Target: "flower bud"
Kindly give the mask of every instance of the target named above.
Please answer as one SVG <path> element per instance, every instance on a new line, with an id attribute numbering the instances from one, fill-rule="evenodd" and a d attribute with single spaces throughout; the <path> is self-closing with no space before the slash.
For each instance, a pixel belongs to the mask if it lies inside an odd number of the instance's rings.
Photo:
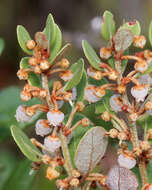
<path id="1" fill-rule="evenodd" d="M 79 185 L 79 179 L 75 178 L 73 178 L 72 180 L 71 178 L 70 184 L 71 186 L 76 187 Z"/>
<path id="2" fill-rule="evenodd" d="M 94 103 L 100 100 L 101 98 L 96 96 L 95 92 L 96 94 L 96 87 L 93 85 L 89 85 L 85 88 L 84 95 L 85 100 L 86 100 L 90 103 Z"/>
<path id="3" fill-rule="evenodd" d="M 87 118 L 83 118 L 81 121 L 82 126 L 85 127 L 89 125 L 90 123 L 89 119 Z"/>
<path id="4" fill-rule="evenodd" d="M 102 73 L 99 71 L 97 71 L 91 67 L 90 66 L 87 70 L 87 72 L 88 76 L 95 79 L 96 80 L 101 80 L 102 78 Z"/>
<path id="5" fill-rule="evenodd" d="M 21 70 L 18 70 L 17 75 L 20 80 L 27 80 L 28 78 L 28 72 L 23 69 L 19 69 Z"/>
<path id="6" fill-rule="evenodd" d="M 117 91 L 121 94 L 124 94 L 126 91 L 126 86 L 124 85 L 120 85 L 117 87 Z"/>
<path id="7" fill-rule="evenodd" d="M 116 80 L 118 77 L 118 73 L 114 70 L 110 72 L 108 76 L 109 79 L 112 80 Z"/>
<path id="8" fill-rule="evenodd" d="M 39 74 L 41 74 L 41 70 L 39 65 L 36 65 L 34 68 L 34 73 Z"/>
<path id="9" fill-rule="evenodd" d="M 136 121 L 138 118 L 138 114 L 136 113 L 131 113 L 129 116 L 129 117 L 132 121 Z"/>
<path id="10" fill-rule="evenodd" d="M 58 126 L 63 122 L 64 118 L 64 113 L 60 112 L 62 111 L 56 110 L 50 110 L 47 114 L 47 118 L 50 123 L 50 125 L 57 126 Z"/>
<path id="11" fill-rule="evenodd" d="M 150 147 L 150 145 L 148 141 L 140 141 L 140 146 L 143 151 L 147 151 Z"/>
<path id="12" fill-rule="evenodd" d="M 78 170 L 74 169 L 72 171 L 72 176 L 76 178 L 79 178 L 80 176 L 80 172 Z"/>
<path id="13" fill-rule="evenodd" d="M 44 141 L 44 145 L 49 151 L 53 153 L 54 152 L 59 148 L 61 147 L 61 142 L 59 138 L 55 136 L 47 136 L 49 137 L 45 137 Z"/>
<path id="14" fill-rule="evenodd" d="M 137 102 L 144 101 L 144 100 L 148 93 L 148 87 L 147 87 L 143 85 L 139 85 L 137 86 L 137 85 L 131 88 L 131 92 L 132 96 L 136 99 Z"/>
<path id="15" fill-rule="evenodd" d="M 136 62 L 134 67 L 136 71 L 141 72 L 142 72 L 142 73 L 146 71 L 148 67 L 148 65 L 146 61 L 142 60 L 143 61 L 138 61 Z"/>
<path id="16" fill-rule="evenodd" d="M 123 106 L 122 101 L 120 98 L 120 95 L 116 94 L 112 96 L 111 95 L 110 101 L 110 105 L 113 111 L 118 112 L 122 111 L 121 108 Z"/>
<path id="17" fill-rule="evenodd" d="M 52 180 L 58 178 L 60 175 L 60 173 L 56 171 L 56 170 L 51 167 L 49 167 L 47 168 L 46 177 L 50 180 Z"/>
<path id="18" fill-rule="evenodd" d="M 114 129 L 112 129 L 108 132 L 110 137 L 113 138 L 117 138 L 119 133 L 118 130 Z"/>
<path id="19" fill-rule="evenodd" d="M 71 80 L 73 76 L 73 72 L 70 70 L 66 70 L 68 71 L 65 71 L 61 73 L 60 74 L 60 78 L 65 81 L 67 81 Z"/>
<path id="20" fill-rule="evenodd" d="M 66 58 L 62 58 L 64 59 L 61 59 L 60 64 L 61 68 L 66 69 L 68 68 L 70 64 L 68 60 Z"/>
<path id="21" fill-rule="evenodd" d="M 26 47 L 31 50 L 34 49 L 34 48 L 36 44 L 34 40 L 28 40 L 26 43 Z"/>
<path id="22" fill-rule="evenodd" d="M 96 87 L 95 90 L 94 94 L 98 97 L 101 98 L 106 94 L 105 88 L 104 90 L 102 87 Z"/>
<path id="23" fill-rule="evenodd" d="M 44 71 L 49 69 L 50 67 L 50 63 L 46 60 L 42 60 L 40 63 L 40 69 L 42 69 Z"/>
<path id="24" fill-rule="evenodd" d="M 31 93 L 23 90 L 20 95 L 22 101 L 29 101 L 32 97 Z"/>
<path id="25" fill-rule="evenodd" d="M 34 66 L 38 65 L 37 64 L 37 59 L 34 57 L 30 57 L 28 61 L 29 65 Z"/>
<path id="26" fill-rule="evenodd" d="M 107 111 L 106 111 L 102 113 L 101 118 L 105 121 L 110 121 L 111 117 L 109 112 Z"/>
<path id="27" fill-rule="evenodd" d="M 16 115 L 15 116 L 17 121 L 23 123 L 23 122 L 27 122 L 31 120 L 31 117 L 26 114 L 26 106 L 25 105 L 21 105 L 17 108 L 16 113 Z"/>
<path id="28" fill-rule="evenodd" d="M 40 89 L 39 94 L 39 95 L 41 98 L 45 98 L 47 95 L 47 91 L 44 89 Z"/>
<path id="29" fill-rule="evenodd" d="M 103 59 L 108 59 L 112 56 L 112 52 L 111 48 L 108 48 L 104 47 L 100 49 L 100 57 Z"/>
<path id="30" fill-rule="evenodd" d="M 120 154 L 118 157 L 118 162 L 120 166 L 120 167 L 124 167 L 130 169 L 134 168 L 136 164 L 136 160 L 134 158 L 124 154 Z"/>
<path id="31" fill-rule="evenodd" d="M 135 36 L 134 38 L 134 42 L 133 43 L 135 47 L 142 48 L 144 47 L 146 43 L 146 39 L 145 36 L 141 35 L 142 36 Z"/>
<path id="32" fill-rule="evenodd" d="M 41 119 L 37 121 L 35 127 L 36 134 L 42 136 L 42 137 L 51 133 L 52 130 L 49 126 L 47 120 L 45 120 Z"/>
<path id="33" fill-rule="evenodd" d="M 78 103 L 77 101 L 77 109 L 79 112 L 83 111 L 83 110 L 85 106 L 83 102 L 79 101 Z"/>
<path id="34" fill-rule="evenodd" d="M 95 80 L 101 80 L 102 78 L 102 73 L 100 71 L 96 71 L 94 77 Z"/>

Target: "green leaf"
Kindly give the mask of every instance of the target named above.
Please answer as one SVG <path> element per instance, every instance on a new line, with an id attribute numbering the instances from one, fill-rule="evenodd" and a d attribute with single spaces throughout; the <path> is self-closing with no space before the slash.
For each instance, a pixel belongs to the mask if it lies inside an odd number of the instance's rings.
<path id="1" fill-rule="evenodd" d="M 0 55 L 1 55 L 4 49 L 5 45 L 5 43 L 3 39 L 1 37 L 0 39 Z"/>
<path id="2" fill-rule="evenodd" d="M 111 12 L 107 11 L 105 11 L 103 15 L 101 26 L 101 33 L 104 39 L 106 40 L 110 40 L 114 34 L 115 32 L 115 22 L 113 16 L 113 14 Z"/>
<path id="3" fill-rule="evenodd" d="M 27 41 L 30 40 L 31 40 L 31 38 L 29 34 L 25 28 L 23 26 L 19 25 L 17 27 L 17 38 L 20 46 L 24 52 L 30 55 L 32 55 L 32 50 L 29 50 L 26 46 Z"/>
<path id="4" fill-rule="evenodd" d="M 87 75 L 85 71 L 85 69 L 82 76 L 82 77 L 79 83 L 76 88 L 77 90 L 77 94 L 76 101 L 78 102 L 79 101 L 83 101 L 84 95 L 84 91 L 87 84 Z"/>
<path id="5" fill-rule="evenodd" d="M 30 66 L 28 62 L 29 58 L 30 57 L 25 57 L 21 59 L 20 64 L 20 69 L 25 69 L 30 68 Z"/>
<path id="6" fill-rule="evenodd" d="M 94 50 L 89 43 L 85 40 L 83 40 L 82 43 L 83 50 L 85 55 L 89 62 L 92 66 L 93 67 L 98 70 L 102 70 L 99 66 L 100 61 L 101 62 L 100 58 L 99 58 Z"/>
<path id="7" fill-rule="evenodd" d="M 51 63 L 55 64 L 57 62 L 64 56 L 67 51 L 67 49 L 68 51 L 71 46 L 72 45 L 68 43 L 68 44 L 65 45 L 55 56 L 51 61 Z"/>
<path id="8" fill-rule="evenodd" d="M 73 67 L 75 67 L 76 68 L 74 72 L 74 74 L 71 80 L 66 83 L 64 87 L 65 92 L 66 91 L 69 90 L 78 85 L 82 77 L 84 69 L 84 63 L 83 59 L 79 59 L 78 62 L 73 65 Z"/>
<path id="9" fill-rule="evenodd" d="M 151 20 L 149 27 L 149 40 L 152 47 L 152 22 Z"/>
<path id="10" fill-rule="evenodd" d="M 1 150 L 0 163 L 0 183 L 1 181 L 0 186 L 0 190 L 2 190 L 5 185 L 6 182 L 10 176 L 14 168 L 16 167 L 17 161 L 14 154 L 7 151 L 5 151 Z"/>
<path id="11" fill-rule="evenodd" d="M 51 48 L 53 44 L 56 36 L 56 32 L 54 20 L 52 15 L 50 14 L 52 13 L 50 13 L 47 18 L 46 23 L 46 24 L 45 28 L 43 32 L 46 36 L 49 42 L 50 46 Z"/>
<path id="12" fill-rule="evenodd" d="M 139 34 L 140 36 L 141 31 L 141 27 L 139 22 L 136 20 L 132 22 L 127 22 L 124 24 L 123 25 L 121 28 L 127 29 L 131 30 L 133 34 L 138 36 Z"/>
<path id="13" fill-rule="evenodd" d="M 41 159 L 42 155 L 40 151 L 33 144 L 27 136 L 20 128 L 15 126 L 11 126 L 11 132 L 14 139 L 16 143 L 19 147 L 23 154 L 30 160 L 35 162 L 39 162 Z"/>
<path id="14" fill-rule="evenodd" d="M 34 73 L 35 72 L 30 72 L 28 78 L 29 83 L 34 86 L 41 87 L 41 80 L 39 75 Z"/>
<path id="15" fill-rule="evenodd" d="M 113 39 L 115 47 L 115 50 L 118 52 L 122 52 L 124 51 L 132 44 L 134 37 L 133 33 L 129 30 L 127 29 L 119 29 L 116 33 Z"/>
<path id="16" fill-rule="evenodd" d="M 56 33 L 55 40 L 53 44 L 50 49 L 50 53 L 49 62 L 52 63 L 58 54 L 59 50 L 61 49 L 62 43 L 62 34 L 58 26 L 58 25 L 55 24 L 55 27 L 56 31 L 55 29 Z"/>
<path id="17" fill-rule="evenodd" d="M 29 190 L 32 184 L 35 177 L 35 174 L 31 175 L 29 175 L 31 162 L 28 160 L 23 160 L 22 162 L 21 160 L 15 168 L 8 180 L 3 190 L 8 190 L 12 189 L 17 190 Z"/>
<path id="18" fill-rule="evenodd" d="M 84 174 L 85 174 L 92 170 L 97 164 L 104 155 L 108 144 L 107 137 L 105 137 L 105 129 L 101 127 L 94 127 L 88 131 L 87 132 L 83 137 L 80 142 L 77 148 L 75 155 L 75 163 L 78 170 Z"/>

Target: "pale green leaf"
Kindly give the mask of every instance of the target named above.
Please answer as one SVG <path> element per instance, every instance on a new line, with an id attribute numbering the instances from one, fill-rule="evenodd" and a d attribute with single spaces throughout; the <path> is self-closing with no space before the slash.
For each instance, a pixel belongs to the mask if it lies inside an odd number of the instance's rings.
<path id="1" fill-rule="evenodd" d="M 151 20 L 149 27 L 149 40 L 152 47 L 152 22 Z"/>
<path id="2" fill-rule="evenodd" d="M 136 20 L 131 22 L 125 22 L 127 23 L 123 24 L 121 28 L 127 29 L 131 30 L 133 34 L 138 36 L 139 34 L 140 36 L 141 30 L 140 23 Z"/>

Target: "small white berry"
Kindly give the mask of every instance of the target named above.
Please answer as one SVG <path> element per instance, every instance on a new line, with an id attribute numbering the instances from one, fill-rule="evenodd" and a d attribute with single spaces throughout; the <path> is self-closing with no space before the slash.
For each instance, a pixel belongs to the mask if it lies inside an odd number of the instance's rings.
<path id="1" fill-rule="evenodd" d="M 60 112 L 62 111 L 56 110 L 50 110 L 47 114 L 47 118 L 50 123 L 50 125 L 57 126 L 58 126 L 63 122 L 64 118 L 64 113 Z"/>
<path id="2" fill-rule="evenodd" d="M 124 168 L 133 169 L 131 168 L 135 167 L 136 163 L 136 160 L 135 159 L 123 154 L 120 154 L 118 157 L 118 162 L 121 167 L 126 167 Z"/>
<path id="3" fill-rule="evenodd" d="M 70 81 L 68 80 L 72 79 L 73 75 L 73 72 L 71 70 L 67 70 L 67 71 L 60 73 L 60 78 L 65 81 Z"/>
<path id="4" fill-rule="evenodd" d="M 46 120 L 41 119 L 37 121 L 35 127 L 36 134 L 42 136 L 42 137 L 51 133 L 52 130 L 49 126 L 47 122 L 47 120 Z"/>
<path id="5" fill-rule="evenodd" d="M 28 116 L 25 111 L 26 106 L 25 105 L 21 105 L 17 108 L 16 113 L 16 115 L 15 116 L 17 121 L 23 123 L 23 122 L 27 122 L 31 120 L 33 118 L 29 116 Z"/>
<path id="6" fill-rule="evenodd" d="M 146 87 L 142 85 L 138 86 L 140 85 L 136 86 L 135 86 L 131 88 L 131 92 L 132 96 L 136 99 L 137 102 L 144 101 L 144 100 L 148 93 L 148 87 Z"/>
<path id="7" fill-rule="evenodd" d="M 95 93 L 96 93 L 95 88 L 95 86 L 93 85 L 88 85 L 85 89 L 84 96 L 85 100 L 86 100 L 90 103 L 94 103 L 100 100 L 101 98 L 96 96 Z"/>
<path id="8" fill-rule="evenodd" d="M 44 141 L 44 145 L 50 152 L 54 152 L 59 148 L 61 147 L 61 143 L 60 139 L 56 136 L 47 136 L 49 137 L 45 137 Z"/>
<path id="9" fill-rule="evenodd" d="M 120 95 L 116 94 L 112 96 L 111 95 L 110 101 L 110 105 L 113 111 L 118 112 L 123 111 L 121 110 L 122 104 L 122 102 L 120 98 Z"/>
<path id="10" fill-rule="evenodd" d="M 152 78 L 147 74 L 142 75 L 140 78 L 138 78 L 139 83 L 145 85 L 152 85 Z"/>

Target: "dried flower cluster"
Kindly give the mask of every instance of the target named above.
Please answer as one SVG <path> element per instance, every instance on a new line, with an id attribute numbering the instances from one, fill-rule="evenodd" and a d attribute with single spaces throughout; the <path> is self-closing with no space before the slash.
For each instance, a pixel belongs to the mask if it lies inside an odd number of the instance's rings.
<path id="1" fill-rule="evenodd" d="M 152 114 L 152 98 L 151 93 L 152 79 L 151 75 L 152 67 L 152 51 L 143 49 L 146 44 L 146 37 L 140 34 L 140 25 L 138 21 L 125 23 L 116 31 L 113 16 L 110 12 L 106 11 L 103 16 L 101 27 L 101 31 L 104 38 L 109 41 L 109 47 L 101 47 L 99 53 L 100 59 L 88 42 L 84 40 L 82 44 L 85 56 L 91 65 L 87 70 L 87 76 L 83 66 L 83 60 L 81 59 L 70 67 L 70 62 L 63 56 L 64 50 L 59 48 L 54 58 L 51 57 L 57 45 L 60 35 L 56 35 L 55 40 L 53 39 L 53 32 L 49 28 L 56 25 L 56 33 L 60 31 L 49 14 L 46 26 L 43 32 L 36 32 L 34 39 L 27 39 L 22 45 L 20 37 L 18 37 L 20 45 L 25 52 L 30 52 L 31 57 L 21 60 L 20 68 L 17 74 L 20 80 L 27 81 L 21 93 L 21 97 L 22 101 L 26 102 L 33 98 L 39 98 L 42 103 L 31 106 L 21 105 L 16 109 L 16 118 L 18 122 L 26 122 L 32 120 L 33 116 L 39 111 L 44 112 L 45 116 L 36 121 L 35 130 L 36 134 L 42 137 L 43 144 L 32 137 L 31 142 L 42 151 L 35 156 L 40 160 L 32 159 L 40 166 L 42 163 L 47 165 L 46 176 L 49 180 L 56 179 L 56 184 L 59 189 L 77 189 L 79 188 L 84 190 L 100 188 L 113 190 L 124 189 L 129 190 L 138 188 L 138 182 L 136 176 L 130 169 L 135 167 L 139 168 L 142 185 L 142 190 L 148 190 L 152 189 L 152 185 L 148 180 L 147 165 L 152 158 L 152 148 L 150 142 L 152 138 L 152 129 L 149 129 L 145 126 L 140 126 L 140 123 L 147 117 Z M 96 173 L 93 170 L 104 155 L 107 147 L 107 137 L 118 140 L 117 152 L 118 156 L 117 161 L 117 165 L 113 166 L 106 176 L 100 172 Z M 94 127 L 89 117 L 85 116 L 85 109 L 93 104 L 97 112 L 101 115 L 100 120 L 111 123 L 111 128 Z M 75 146 L 70 145 L 77 140 L 73 139 L 73 134 L 78 134 L 79 141 L 77 145 L 77 149 L 73 150 Z M 140 50 L 136 53 L 130 54 L 127 49 L 132 45 Z M 62 166 L 66 171 L 66 177 L 60 179 Z M 140 139 L 138 136 L 138 129 L 144 130 L 144 134 Z M 66 101 L 70 106 L 70 113 L 66 112 L 68 107 L 64 108 Z M 59 74 L 58 80 L 52 80 L 53 74 Z M 74 122 L 78 112 L 81 112 L 81 118 Z M 126 70 L 127 65 L 133 65 L 133 69 Z M 71 147 L 75 154 L 74 159 L 71 151 Z M 12 131 L 14 137 L 15 135 L 15 127 Z M 78 133 L 83 129 L 85 134 Z M 22 147 L 15 137 L 17 144 Z M 27 155 L 23 148 L 21 148 L 24 154 Z"/>

